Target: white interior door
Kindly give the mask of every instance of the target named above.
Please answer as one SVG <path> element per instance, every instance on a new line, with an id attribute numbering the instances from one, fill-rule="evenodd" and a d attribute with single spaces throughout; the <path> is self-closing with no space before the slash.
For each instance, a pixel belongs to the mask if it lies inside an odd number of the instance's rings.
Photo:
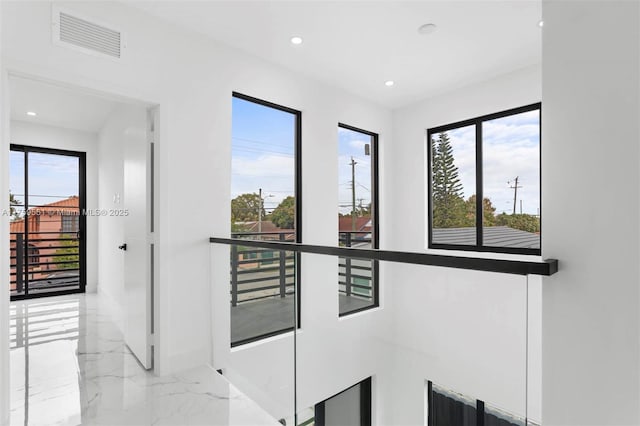
<path id="1" fill-rule="evenodd" d="M 151 231 L 152 199 L 151 195 L 152 181 L 151 168 L 151 143 L 153 135 L 145 108 L 131 108 L 131 113 L 135 115 L 135 119 L 131 121 L 132 125 L 124 133 L 124 180 L 123 209 L 126 213 L 124 230 L 125 242 L 124 280 L 125 296 L 125 342 L 146 370 L 152 368 L 152 272 L 152 242 L 153 235 Z"/>

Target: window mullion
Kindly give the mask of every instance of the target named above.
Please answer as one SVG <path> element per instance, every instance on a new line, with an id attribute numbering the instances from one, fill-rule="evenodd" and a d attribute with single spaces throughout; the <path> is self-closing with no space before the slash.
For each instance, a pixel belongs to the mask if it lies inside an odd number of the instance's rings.
<path id="1" fill-rule="evenodd" d="M 482 143 L 482 121 L 478 120 L 475 125 L 476 135 L 476 243 L 478 248 L 483 247 L 483 178 Z"/>

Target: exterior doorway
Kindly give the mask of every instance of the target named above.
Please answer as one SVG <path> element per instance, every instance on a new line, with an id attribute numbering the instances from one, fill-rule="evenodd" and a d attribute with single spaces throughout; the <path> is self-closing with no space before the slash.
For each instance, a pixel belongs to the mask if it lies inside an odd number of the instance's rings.
<path id="1" fill-rule="evenodd" d="M 10 150 L 10 292 L 11 300 L 85 292 L 86 284 L 86 162 L 85 153 L 27 146 L 11 145 Z"/>

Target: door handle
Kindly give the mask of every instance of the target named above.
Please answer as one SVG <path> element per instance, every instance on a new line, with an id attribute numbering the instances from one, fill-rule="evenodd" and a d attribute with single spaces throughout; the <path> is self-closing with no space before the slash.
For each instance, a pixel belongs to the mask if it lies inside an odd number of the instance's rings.
<path id="1" fill-rule="evenodd" d="M 126 251 L 127 249 L 127 244 L 125 243 L 121 245 L 118 248 L 121 250 Z"/>

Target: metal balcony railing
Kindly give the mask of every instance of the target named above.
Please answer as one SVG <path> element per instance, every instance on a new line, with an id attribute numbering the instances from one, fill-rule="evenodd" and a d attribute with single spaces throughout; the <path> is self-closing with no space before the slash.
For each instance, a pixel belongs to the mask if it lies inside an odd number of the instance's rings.
<path id="1" fill-rule="evenodd" d="M 295 257 L 293 253 L 282 250 L 275 250 L 255 248 L 238 245 L 233 245 L 231 249 L 231 274 L 230 285 L 231 305 L 236 306 L 240 303 L 248 302 L 262 299 L 278 297 L 282 298 L 295 293 L 294 287 L 295 283 Z M 284 242 L 295 237 L 292 232 L 241 232 L 232 234 L 232 238 L 267 241 L 277 241 Z"/>
<path id="2" fill-rule="evenodd" d="M 11 232 L 10 237 L 10 294 L 15 295 L 28 293 L 33 290 L 38 291 L 49 291 L 57 289 L 78 287 L 80 283 L 80 269 L 79 240 L 76 233 L 64 234 L 57 232 L 39 232 L 31 234 L 27 238 L 23 232 Z"/>
<path id="3" fill-rule="evenodd" d="M 347 296 L 355 295 L 370 300 L 373 298 L 374 265 L 374 261 L 353 258 L 349 257 L 339 257 L 339 292 Z M 371 232 L 359 231 L 344 231 L 339 233 L 339 245 L 343 247 L 364 248 L 368 249 L 372 248 L 372 243 Z"/>
<path id="4" fill-rule="evenodd" d="M 231 305 L 236 306 L 241 303 L 276 297 L 282 298 L 295 293 L 295 256 L 293 252 L 282 250 L 275 250 L 237 245 L 231 245 L 231 268 L 230 285 Z M 347 296 L 353 295 L 370 300 L 373 296 L 374 267 L 373 261 L 339 257 L 339 292 Z M 291 242 L 295 235 L 290 232 L 240 232 L 231 234 L 231 238 L 265 241 Z M 339 243 L 341 247 L 371 248 L 371 233 L 360 231 L 347 231 L 339 233 Z"/>

